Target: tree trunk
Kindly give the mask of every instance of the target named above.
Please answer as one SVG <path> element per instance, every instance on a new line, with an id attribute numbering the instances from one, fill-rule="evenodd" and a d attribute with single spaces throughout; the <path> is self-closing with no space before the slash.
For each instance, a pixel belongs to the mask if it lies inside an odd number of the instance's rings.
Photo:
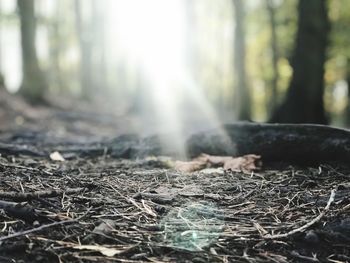
<path id="1" fill-rule="evenodd" d="M 92 75 L 93 77 L 92 66 L 92 41 L 90 32 L 87 28 L 86 17 L 83 16 L 82 9 L 82 0 L 75 0 L 76 25 L 76 29 L 78 38 L 80 55 L 80 82 L 82 95 L 84 99 L 91 99 L 93 92 L 93 80 Z M 92 2 L 88 1 L 89 2 L 83 1 L 90 4 Z"/>
<path id="2" fill-rule="evenodd" d="M 62 1 L 56 1 L 55 6 L 55 14 L 52 19 L 52 23 L 49 32 L 49 39 L 48 39 L 51 64 L 50 72 L 51 78 L 54 82 L 55 89 L 59 92 L 64 92 L 65 90 L 64 78 L 62 76 L 62 72 L 60 60 L 62 52 L 62 44 L 64 40 L 62 36 L 61 30 L 63 14 L 64 6 L 62 5 Z"/>
<path id="3" fill-rule="evenodd" d="M 249 91 L 246 82 L 245 54 L 245 34 L 244 25 L 245 13 L 243 2 L 242 0 L 233 0 L 235 19 L 234 45 L 234 66 L 235 86 L 234 107 L 237 120 L 250 120 L 251 116 L 251 111 L 250 106 L 251 104 Z"/>
<path id="4" fill-rule="evenodd" d="M 271 95 L 268 112 L 272 113 L 275 111 L 278 99 L 277 88 L 279 76 L 278 67 L 278 55 L 277 38 L 276 25 L 275 12 L 274 1 L 272 0 L 266 0 L 266 4 L 269 18 L 271 34 L 271 45 L 272 65 L 272 69 L 273 71 L 271 81 Z"/>
<path id="5" fill-rule="evenodd" d="M 0 90 L 4 90 L 5 88 L 5 81 L 2 73 L 0 71 Z"/>
<path id="6" fill-rule="evenodd" d="M 295 48 L 291 63 L 293 70 L 293 74 L 291 82 L 284 101 L 280 107 L 276 110 L 271 119 L 271 122 L 298 123 L 317 123 L 324 124 L 328 122 L 325 113 L 323 100 L 324 88 L 324 65 L 326 57 L 326 50 L 328 42 L 329 22 L 327 12 L 327 4 L 326 0 L 299 0 L 298 9 L 299 17 Z"/>
<path id="7" fill-rule="evenodd" d="M 5 87 L 4 78 L 2 72 L 2 51 L 1 42 L 0 44 L 0 90 L 4 89 Z M 1 29 L 1 17 L 2 19 L 1 4 L 0 6 L 0 40 L 2 36 L 1 35 L 2 34 Z"/>
<path id="8" fill-rule="evenodd" d="M 346 71 L 346 80 L 348 91 L 348 98 L 346 110 L 345 114 L 346 118 L 346 126 L 349 127 L 350 127 L 350 57 L 347 58 Z"/>
<path id="9" fill-rule="evenodd" d="M 312 124 L 263 124 L 242 122 L 226 125 L 220 129 L 215 129 L 211 131 L 207 131 L 194 134 L 187 141 L 188 152 L 191 157 L 195 157 L 202 153 L 217 155 L 240 156 L 253 153 L 261 155 L 263 161 L 283 161 L 294 162 L 302 164 L 318 164 L 331 161 L 344 162 L 348 164 L 350 156 L 350 134 L 349 130 L 334 128 L 328 126 Z M 227 137 L 222 137 L 222 128 L 224 128 Z"/>
<path id="10" fill-rule="evenodd" d="M 22 60 L 23 78 L 21 87 L 20 91 L 27 100 L 32 103 L 44 103 L 44 91 L 46 90 L 47 86 L 43 73 L 40 68 L 37 56 L 35 44 L 36 28 L 36 20 L 34 12 L 34 0 L 18 0 L 17 3 L 19 11 L 20 20 L 21 36 Z"/>
<path id="11" fill-rule="evenodd" d="M 98 82 L 99 90 L 101 91 L 107 92 L 109 88 L 108 86 L 107 75 L 106 57 L 105 30 L 105 16 L 103 8 L 106 4 L 106 1 L 93 1 L 93 23 L 95 26 L 95 30 L 94 34 L 96 35 L 95 40 L 95 48 L 97 51 L 97 60 L 95 64 L 95 70 L 98 76 Z"/>

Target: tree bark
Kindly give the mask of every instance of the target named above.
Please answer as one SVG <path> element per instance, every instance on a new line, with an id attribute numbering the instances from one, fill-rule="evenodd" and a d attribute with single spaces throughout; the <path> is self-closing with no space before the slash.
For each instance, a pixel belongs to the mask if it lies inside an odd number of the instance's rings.
<path id="1" fill-rule="evenodd" d="M 250 96 L 248 88 L 246 81 L 246 73 L 245 56 L 246 52 L 245 47 L 245 33 L 244 26 L 245 14 L 244 5 L 242 0 L 233 0 L 234 11 L 235 19 L 234 44 L 234 66 L 235 86 L 234 107 L 237 120 L 251 120 L 251 111 L 250 107 L 251 103 Z"/>
<path id="2" fill-rule="evenodd" d="M 272 69 L 273 71 L 271 81 L 271 96 L 269 106 L 269 112 L 273 113 L 275 111 L 278 99 L 277 87 L 278 85 L 279 76 L 278 67 L 278 54 L 276 25 L 275 12 L 275 6 L 274 8 L 273 0 L 266 0 L 266 3 L 269 19 L 271 34 L 271 49 Z"/>
<path id="3" fill-rule="evenodd" d="M 44 92 L 47 88 L 47 84 L 43 73 L 40 68 L 37 56 L 35 44 L 36 32 L 36 20 L 34 10 L 34 0 L 18 0 L 17 3 L 19 11 L 20 21 L 21 40 L 22 58 L 22 62 L 23 78 L 20 91 L 27 100 L 32 103 L 41 103 L 45 102 L 44 96 Z"/>
<path id="4" fill-rule="evenodd" d="M 328 42 L 329 22 L 327 12 L 327 0 L 299 0 L 298 9 L 298 15 L 299 17 L 295 48 L 291 63 L 293 70 L 293 74 L 291 82 L 284 101 L 280 107 L 274 113 L 270 121 L 273 122 L 296 123 L 317 123 L 324 124 L 328 122 L 325 114 L 323 98 L 324 90 L 324 65 L 326 57 L 326 50 Z"/>
<path id="5" fill-rule="evenodd" d="M 335 161 L 348 163 L 350 156 L 350 134 L 349 130 L 334 128 L 325 125 L 305 124 L 270 124 L 248 123 L 236 123 L 225 125 L 224 128 L 227 138 L 222 135 L 222 131 L 216 130 L 194 134 L 187 142 L 188 149 L 190 156 L 197 156 L 202 153 L 218 155 L 241 156 L 247 154 L 256 154 L 261 155 L 263 160 L 268 161 L 284 161 L 300 163 L 318 163 Z"/>
<path id="6" fill-rule="evenodd" d="M 254 154 L 261 155 L 262 161 L 284 161 L 292 163 L 305 164 L 313 164 L 328 163 L 333 161 L 348 164 L 350 157 L 350 130 L 334 128 L 329 126 L 312 124 L 264 124 L 244 122 L 225 125 L 220 128 L 196 133 L 191 136 L 185 141 L 188 157 L 196 157 L 203 153 L 214 155 L 231 156 L 237 157 L 248 154 Z M 173 134 L 158 136 L 157 135 L 141 138 L 136 135 L 124 135 L 102 143 L 90 145 L 86 143 L 80 145 L 76 145 L 72 148 L 61 149 L 59 153 L 71 155 L 75 154 L 78 156 L 96 156 L 101 155 L 105 152 L 116 158 L 143 158 L 149 156 L 171 156 L 175 157 L 178 153 L 176 147 L 162 144 L 163 141 L 170 141 L 174 139 Z"/>

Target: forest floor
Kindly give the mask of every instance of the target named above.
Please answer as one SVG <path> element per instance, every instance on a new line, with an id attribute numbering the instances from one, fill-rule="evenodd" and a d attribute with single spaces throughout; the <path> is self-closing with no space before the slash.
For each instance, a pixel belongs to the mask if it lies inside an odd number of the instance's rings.
<path id="1" fill-rule="evenodd" d="M 54 150 L 53 145 L 64 147 L 91 141 L 128 132 L 127 127 L 121 127 L 114 116 L 103 113 L 90 114 L 47 107 L 34 108 L 27 105 L 21 100 L 7 94 L 0 97 L 0 143 L 15 146 L 11 151 L 1 151 L 0 163 L 0 262 L 350 262 L 350 168 L 345 166 L 324 164 L 313 167 L 299 167 L 288 164 L 265 164 L 262 170 L 249 174 L 227 171 L 217 168 L 188 173 L 177 171 L 167 165 L 162 158 L 152 157 L 134 160 L 126 159 L 116 159 L 104 153 L 82 157 L 71 155 L 59 162 L 60 157 L 35 156 L 24 149 L 27 144 Z"/>

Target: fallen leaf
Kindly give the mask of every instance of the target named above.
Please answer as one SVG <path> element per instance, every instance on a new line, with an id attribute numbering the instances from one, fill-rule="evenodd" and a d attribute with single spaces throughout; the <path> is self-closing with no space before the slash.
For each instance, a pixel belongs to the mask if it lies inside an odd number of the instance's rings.
<path id="1" fill-rule="evenodd" d="M 193 160 L 193 161 L 186 162 L 184 161 L 176 161 L 174 165 L 174 168 L 179 171 L 184 172 L 192 172 L 200 170 L 206 167 L 206 162 Z"/>
<path id="2" fill-rule="evenodd" d="M 187 162 L 183 161 L 176 161 L 174 165 L 175 169 L 182 172 L 192 172 L 205 169 L 205 168 L 214 166 L 215 167 L 222 167 L 226 171 L 230 170 L 234 171 L 238 171 L 246 173 L 250 173 L 255 170 L 259 170 L 261 167 L 261 159 L 260 155 L 250 154 L 239 157 L 225 156 L 217 156 L 205 154 L 202 154 L 192 160 Z"/>
<path id="3" fill-rule="evenodd" d="M 224 170 L 241 171 L 247 173 L 260 169 L 261 163 L 260 159 L 261 157 L 257 155 L 251 154 L 247 155 L 245 155 L 241 157 L 233 158 L 226 160 L 224 164 Z"/>
<path id="4" fill-rule="evenodd" d="M 206 160 L 206 162 L 207 162 L 214 165 L 222 165 L 226 162 L 232 159 L 234 157 L 230 156 L 217 156 L 205 154 L 203 154 L 196 158 L 196 159 L 198 158 L 200 160 Z"/>
<path id="5" fill-rule="evenodd" d="M 61 162 L 65 161 L 64 157 L 57 151 L 54 152 L 50 154 L 50 159 L 54 161 L 61 161 Z"/>

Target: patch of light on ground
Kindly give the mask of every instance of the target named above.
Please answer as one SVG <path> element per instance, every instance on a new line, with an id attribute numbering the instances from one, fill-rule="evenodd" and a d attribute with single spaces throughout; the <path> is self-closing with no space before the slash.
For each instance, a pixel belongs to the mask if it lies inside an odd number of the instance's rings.
<path id="1" fill-rule="evenodd" d="M 185 204 L 181 207 L 172 209 L 161 221 L 160 226 L 164 229 L 163 234 L 163 242 L 171 246 L 191 251 L 200 251 L 204 248 L 217 241 L 225 226 L 223 219 L 225 214 L 212 204 L 208 203 L 198 203 L 190 202 Z"/>

